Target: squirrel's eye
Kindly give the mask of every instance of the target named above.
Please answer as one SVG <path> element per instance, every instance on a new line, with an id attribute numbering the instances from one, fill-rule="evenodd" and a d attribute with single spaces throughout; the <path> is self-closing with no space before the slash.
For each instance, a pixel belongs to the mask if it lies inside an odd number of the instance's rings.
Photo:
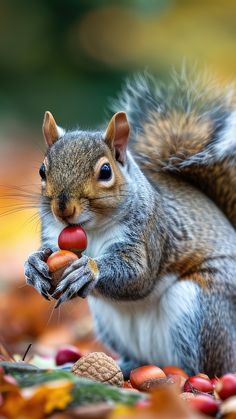
<path id="1" fill-rule="evenodd" d="M 111 167 L 109 163 L 106 163 L 102 165 L 100 171 L 98 180 L 107 181 L 109 181 L 111 179 L 112 175 L 112 171 Z"/>
<path id="2" fill-rule="evenodd" d="M 44 163 L 42 163 L 39 169 L 39 173 L 42 180 L 46 180 L 46 169 Z"/>

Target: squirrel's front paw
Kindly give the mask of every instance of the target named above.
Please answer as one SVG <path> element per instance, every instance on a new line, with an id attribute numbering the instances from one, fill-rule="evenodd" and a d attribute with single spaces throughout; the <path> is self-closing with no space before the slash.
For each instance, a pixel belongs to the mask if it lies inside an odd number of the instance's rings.
<path id="1" fill-rule="evenodd" d="M 97 264 L 93 259 L 88 257 L 84 255 L 79 259 L 72 263 L 64 272 L 61 280 L 54 293 L 51 297 L 55 297 L 60 294 L 56 307 L 58 307 L 61 303 L 65 301 L 73 298 L 77 296 L 84 298 L 93 290 L 97 283 L 99 273 L 98 269 Z"/>
<path id="2" fill-rule="evenodd" d="M 49 256 L 52 252 L 50 249 L 42 249 L 42 250 L 35 252 L 29 256 L 27 261 L 25 262 L 24 267 L 25 276 L 27 284 L 32 286 L 45 298 L 49 301 L 48 292 L 51 286 L 51 278 L 48 267 L 46 261 Z"/>

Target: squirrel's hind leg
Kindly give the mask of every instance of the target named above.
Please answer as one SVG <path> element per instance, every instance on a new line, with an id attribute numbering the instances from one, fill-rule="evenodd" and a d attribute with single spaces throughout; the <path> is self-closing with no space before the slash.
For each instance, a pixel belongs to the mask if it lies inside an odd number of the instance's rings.
<path id="1" fill-rule="evenodd" d="M 223 264 L 215 258 L 211 261 L 214 265 L 198 271 L 189 275 L 189 278 L 182 278 L 179 283 L 193 283 L 197 284 L 198 288 L 196 295 L 196 305 L 190 310 L 179 317 L 178 322 L 172 330 L 172 342 L 176 350 L 179 365 L 190 375 L 203 372 L 211 377 L 220 376 L 228 372 L 236 370 L 236 329 L 235 325 L 236 313 L 234 274 L 236 266 L 230 259 L 224 268 L 219 269 L 219 263 Z M 215 269 L 214 275 L 212 270 Z M 226 262 L 226 258 L 222 260 Z"/>

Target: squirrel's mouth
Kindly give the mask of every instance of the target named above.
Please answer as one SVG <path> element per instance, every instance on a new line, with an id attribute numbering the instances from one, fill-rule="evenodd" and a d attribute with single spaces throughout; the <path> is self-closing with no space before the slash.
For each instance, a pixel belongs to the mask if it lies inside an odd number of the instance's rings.
<path id="1" fill-rule="evenodd" d="M 80 217 L 82 218 L 75 221 L 71 220 L 73 221 L 68 220 L 66 221 L 66 225 L 71 226 L 79 226 L 83 227 L 87 225 L 88 223 L 92 221 L 91 217 L 85 217 L 87 218 L 83 217 L 84 218 Z"/>
<path id="2" fill-rule="evenodd" d="M 54 211 L 52 207 L 52 212 L 55 218 L 61 223 L 66 226 L 72 226 L 91 227 L 91 225 L 93 225 L 95 220 L 93 215 L 88 213 L 89 212 L 85 213 L 76 214 L 76 212 L 71 215 L 67 216 L 62 216 Z"/>

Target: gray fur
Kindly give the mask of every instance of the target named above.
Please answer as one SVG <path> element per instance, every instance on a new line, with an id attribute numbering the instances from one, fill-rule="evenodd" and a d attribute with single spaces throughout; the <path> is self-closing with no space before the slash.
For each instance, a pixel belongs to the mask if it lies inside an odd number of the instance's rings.
<path id="1" fill-rule="evenodd" d="M 235 192 L 236 176 L 236 111 L 235 90 L 232 84 L 220 86 L 206 75 L 195 76 L 194 71 L 188 74 L 184 68 L 180 74 L 173 73 L 169 84 L 164 84 L 158 81 L 148 74 L 137 76 L 127 82 L 117 101 L 113 103 L 113 109 L 126 111 L 131 127 L 131 149 L 145 174 L 148 167 L 152 167 L 155 171 L 167 171 L 180 176 L 195 185 L 211 198 L 221 209 L 236 228 L 236 196 Z M 211 131 L 207 140 L 202 142 L 201 137 L 197 138 L 192 131 L 191 124 L 188 132 L 181 132 L 178 125 L 182 118 L 188 126 L 190 118 L 194 118 L 200 129 L 208 120 L 211 125 Z M 170 118 L 173 113 L 179 114 L 179 120 L 169 128 L 169 144 L 164 137 L 156 138 L 156 143 L 149 143 L 149 136 L 155 137 L 155 132 L 160 121 Z M 189 143 L 185 141 L 189 138 Z"/>
<path id="2" fill-rule="evenodd" d="M 46 258 L 53 252 L 49 249 L 42 249 L 39 251 L 35 252 L 29 256 L 26 262 L 25 261 L 24 269 L 26 280 L 28 284 L 33 286 L 49 301 L 48 292 L 51 286 L 50 283 L 50 276 L 48 267 L 45 262 Z"/>
<path id="3" fill-rule="evenodd" d="M 137 140 L 137 134 L 142 132 L 144 124 L 148 120 L 152 123 L 153 116 L 157 114 L 161 117 L 166 116 L 174 110 L 187 115 L 195 113 L 202 119 L 208 117 L 214 122 L 214 130 L 216 135 L 211 136 L 213 141 L 220 141 L 220 131 L 224 128 L 226 119 L 233 110 L 233 100 L 234 90 L 232 85 L 221 87 L 212 81 L 212 79 L 202 75 L 198 77 L 190 73 L 187 73 L 184 68 L 181 73 L 173 72 L 169 83 L 163 83 L 148 73 L 144 74 L 139 74 L 128 80 L 117 100 L 113 101 L 112 108 L 115 111 L 123 110 L 127 113 L 131 128 L 131 142 Z M 184 156 L 179 165 L 187 165 L 192 163 L 206 158 L 207 152 L 203 155 L 195 156 L 193 161 L 185 161 Z M 214 158 L 214 148 L 210 143 L 207 149 L 212 153 L 211 157 Z"/>
<path id="4" fill-rule="evenodd" d="M 112 201 L 107 200 L 102 211 L 98 201 L 90 201 L 86 193 L 86 185 L 90 181 L 96 161 L 102 156 L 111 152 L 103 140 L 102 132 L 71 131 L 65 134 L 47 152 L 49 163 L 48 179 L 52 186 L 52 193 L 57 197 L 66 193 L 67 199 L 74 198 L 84 205 L 83 210 L 91 219 L 85 227 L 88 234 L 88 248 L 82 258 L 67 269 L 56 291 L 62 293 L 58 304 L 77 295 L 85 297 L 89 294 L 89 302 L 95 321 L 97 334 L 106 344 L 119 352 L 123 359 L 123 366 L 126 376 L 129 368 L 146 363 L 154 363 L 161 366 L 168 363 L 183 367 L 190 375 L 203 371 L 212 375 L 236 370 L 236 330 L 235 326 L 236 306 L 235 274 L 236 270 L 236 235 L 234 227 L 212 200 L 194 186 L 194 181 L 172 171 L 160 170 L 161 165 L 153 160 L 151 167 L 147 163 L 147 157 L 136 154 L 138 165 L 129 151 L 124 167 L 116 162 L 124 183 L 121 190 Z M 167 115 L 174 107 L 185 113 L 196 111 L 204 120 L 206 113 L 213 122 L 212 136 L 203 148 L 203 165 L 207 170 L 205 157 L 214 147 L 214 143 L 219 142 L 226 119 L 231 111 L 231 101 L 219 95 L 209 99 L 206 91 L 195 92 L 196 86 L 192 85 L 187 91 L 179 81 L 169 89 L 158 88 L 153 80 L 139 81 L 125 88 L 125 96 L 119 107 L 127 112 L 131 123 L 131 150 L 142 135 L 143 125 L 155 115 Z M 37 252 L 26 261 L 25 271 L 28 283 L 47 296 L 49 279 L 44 260 L 45 253 Z M 50 199 L 43 191 L 42 201 L 44 208 L 48 205 L 49 213 L 42 217 L 42 248 L 57 249 L 57 236 L 63 226 L 50 212 Z M 94 275 L 89 267 L 89 257 L 98 265 L 98 276 Z M 153 156 L 156 152 L 154 143 Z"/>

